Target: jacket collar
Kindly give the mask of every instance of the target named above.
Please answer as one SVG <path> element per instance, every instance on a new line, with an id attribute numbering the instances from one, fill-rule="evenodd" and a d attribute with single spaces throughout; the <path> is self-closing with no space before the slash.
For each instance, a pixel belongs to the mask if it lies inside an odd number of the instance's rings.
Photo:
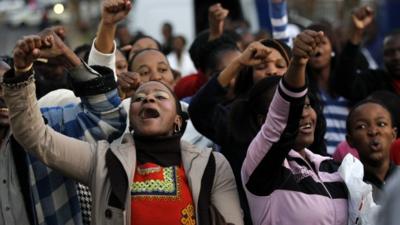
<path id="1" fill-rule="evenodd" d="M 134 141 L 130 133 L 126 133 L 120 138 L 114 141 L 111 145 L 106 157 L 106 164 L 108 168 L 108 171 L 111 184 L 112 194 L 109 201 L 109 204 L 117 208 L 123 209 L 126 204 L 127 195 L 129 194 L 129 183 L 133 178 L 134 170 L 136 166 L 136 153 L 134 145 Z M 196 206 L 199 200 L 198 199 L 201 187 L 201 181 L 210 155 L 212 151 L 211 149 L 207 149 L 201 150 L 190 144 L 184 141 L 181 141 L 181 147 L 182 161 L 186 176 L 187 176 L 189 186 L 191 190 L 194 203 Z"/>
<path id="2" fill-rule="evenodd" d="M 306 160 L 297 152 L 298 151 L 292 150 L 288 153 L 289 157 L 295 158 L 302 161 L 306 163 L 308 166 L 310 161 L 312 165 L 309 166 L 314 166 L 315 167 L 311 169 L 316 169 L 318 172 L 318 168 L 320 168 L 321 163 L 326 160 L 330 160 L 331 159 L 330 157 L 322 156 L 318 154 L 316 154 L 311 151 L 307 149 L 305 149 Z"/>
<path id="3" fill-rule="evenodd" d="M 108 173 L 107 175 L 110 181 L 111 188 L 111 192 L 110 197 L 108 200 L 108 205 L 121 209 L 126 209 L 126 200 L 129 193 L 129 183 L 133 178 L 133 169 L 136 164 L 136 155 L 135 155 L 133 139 L 130 134 L 126 134 L 112 143 L 106 154 L 106 165 L 108 169 Z"/>
<path id="4" fill-rule="evenodd" d="M 396 170 L 397 166 L 393 165 L 395 164 L 391 162 L 388 170 L 384 180 L 383 182 L 376 176 L 374 175 L 376 174 L 368 173 L 366 170 L 365 172 L 363 180 L 367 182 L 368 183 L 372 184 L 377 187 L 377 188 L 382 189 L 383 187 L 386 182 Z"/>

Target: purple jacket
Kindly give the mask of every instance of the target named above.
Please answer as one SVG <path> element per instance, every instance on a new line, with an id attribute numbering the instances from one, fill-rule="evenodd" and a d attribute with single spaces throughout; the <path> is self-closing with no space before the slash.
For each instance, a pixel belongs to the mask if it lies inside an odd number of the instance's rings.
<path id="1" fill-rule="evenodd" d="M 306 161 L 292 147 L 297 133 L 307 91 L 305 87 L 301 89 L 292 89 L 282 80 L 272 101 L 265 123 L 249 147 L 242 169 L 242 178 L 249 204 L 252 218 L 254 225 L 279 224 L 342 225 L 347 224 L 348 213 L 347 200 L 347 190 L 341 178 L 337 172 L 337 166 L 331 158 L 318 155 L 306 150 Z"/>

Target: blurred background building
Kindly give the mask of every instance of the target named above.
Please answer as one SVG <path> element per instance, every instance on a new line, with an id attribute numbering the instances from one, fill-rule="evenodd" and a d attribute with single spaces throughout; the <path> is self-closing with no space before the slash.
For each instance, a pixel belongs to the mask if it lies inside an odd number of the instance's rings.
<path id="1" fill-rule="evenodd" d="M 134 7 L 125 24 L 128 32 L 132 35 L 141 32 L 152 36 L 162 42 L 162 25 L 168 22 L 173 29 L 174 34 L 183 35 L 189 44 L 197 33 L 207 28 L 208 24 L 207 17 L 208 7 L 214 3 L 219 2 L 231 11 L 226 25 L 241 34 L 248 32 L 255 33 L 263 31 L 267 34 L 271 31 L 269 16 L 269 0 L 135 0 Z M 35 33 L 42 28 L 53 25 L 64 25 L 67 30 L 67 41 L 73 47 L 89 41 L 94 37 L 97 24 L 99 20 L 101 0 L 0 0 L 0 55 L 10 54 L 17 39 L 24 35 Z M 340 32 L 345 36 L 345 30 L 351 10 L 359 5 L 368 3 L 376 8 L 377 15 L 376 26 L 372 30 L 367 44 L 379 51 L 383 36 L 389 31 L 400 27 L 400 0 L 287 0 L 289 21 L 293 29 L 301 29 L 309 25 L 312 21 L 321 20 L 329 22 Z"/>

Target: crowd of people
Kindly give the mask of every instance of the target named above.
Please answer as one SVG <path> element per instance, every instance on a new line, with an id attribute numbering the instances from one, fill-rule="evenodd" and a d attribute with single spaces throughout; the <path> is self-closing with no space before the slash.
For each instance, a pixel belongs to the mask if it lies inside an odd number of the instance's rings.
<path id="1" fill-rule="evenodd" d="M 131 36 L 122 24 L 133 6 L 129 0 L 103 0 L 101 18 L 93 43 L 85 43 L 73 50 L 65 43 L 66 33 L 63 27 L 52 27 L 18 40 L 11 56 L 0 62 L 1 91 L 0 100 L 0 224 L 54 225 L 125 224 L 251 225 L 284 224 L 321 224 L 325 225 L 364 224 L 395 224 L 398 220 L 396 191 L 399 187 L 400 141 L 397 129 L 400 124 L 400 31 L 394 31 L 386 36 L 383 45 L 384 69 L 372 69 L 361 50 L 365 31 L 374 19 L 374 10 L 366 5 L 353 10 L 347 42 L 339 41 L 332 26 L 325 22 L 316 22 L 302 30 L 293 40 L 284 34 L 286 1 L 273 0 L 273 35 L 258 39 L 246 32 L 240 34 L 225 24 L 230 12 L 219 3 L 209 7 L 209 29 L 198 34 L 193 43 L 187 43 L 184 37 L 173 33 L 173 27 L 167 22 L 163 27 L 164 43 L 144 34 Z M 341 173 L 343 159 L 350 155 L 363 164 L 361 184 L 369 184 L 370 190 L 362 194 L 371 195 L 374 203 L 352 202 L 359 191 L 347 185 Z M 375 204 L 382 207 L 374 217 L 362 214 Z"/>

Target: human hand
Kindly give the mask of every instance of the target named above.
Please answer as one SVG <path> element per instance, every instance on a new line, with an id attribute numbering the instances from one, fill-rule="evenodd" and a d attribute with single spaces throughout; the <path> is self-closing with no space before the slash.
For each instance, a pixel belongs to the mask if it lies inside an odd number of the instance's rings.
<path id="1" fill-rule="evenodd" d="M 140 76 L 138 73 L 134 72 L 126 71 L 128 72 L 122 72 L 121 74 L 117 75 L 117 79 L 118 89 L 120 93 L 120 97 L 124 99 L 128 97 L 133 96 L 136 90 L 142 83 Z"/>
<path id="2" fill-rule="evenodd" d="M 371 24 L 374 18 L 374 14 L 373 9 L 369 6 L 363 6 L 353 11 L 352 15 L 352 19 L 353 25 L 355 28 L 355 29 L 362 30 L 362 31 L 370 24 Z"/>
<path id="3" fill-rule="evenodd" d="M 249 66 L 255 66 L 264 63 L 267 59 L 272 50 L 268 47 L 265 46 L 259 42 L 253 42 L 246 48 L 238 59 L 240 64 L 242 65 Z"/>
<path id="4" fill-rule="evenodd" d="M 292 52 L 293 54 L 292 62 L 295 63 L 303 65 L 307 64 L 308 60 L 312 56 L 316 53 L 316 49 L 323 41 L 324 33 L 321 31 L 305 30 L 299 34 L 294 41 Z"/>
<path id="5" fill-rule="evenodd" d="M 224 8 L 223 8 L 221 4 L 217 3 L 209 7 L 208 16 L 210 31 L 210 35 L 209 40 L 213 40 L 216 39 L 222 35 L 224 27 L 224 21 L 227 16 L 228 16 L 229 12 L 230 11 Z"/>
<path id="6" fill-rule="evenodd" d="M 126 18 L 126 17 L 129 13 L 132 7 L 132 3 L 128 0 L 105 0 L 103 1 L 102 10 L 102 20 L 104 24 L 114 25 L 120 21 Z"/>
<path id="7" fill-rule="evenodd" d="M 34 60 L 35 60 L 41 56 L 41 52 L 40 49 L 46 44 L 42 42 L 42 40 L 41 36 L 36 35 L 31 35 L 21 38 L 23 39 L 18 40 L 14 49 L 13 52 L 14 67 L 16 71 L 20 71 L 27 72 L 32 67 Z"/>
<path id="8" fill-rule="evenodd" d="M 41 50 L 41 58 L 53 58 L 53 60 L 64 66 L 67 69 L 74 67 L 82 63 L 79 58 L 64 42 L 56 32 L 63 34 L 59 29 L 50 28 L 42 31 L 38 33 L 46 47 Z"/>

